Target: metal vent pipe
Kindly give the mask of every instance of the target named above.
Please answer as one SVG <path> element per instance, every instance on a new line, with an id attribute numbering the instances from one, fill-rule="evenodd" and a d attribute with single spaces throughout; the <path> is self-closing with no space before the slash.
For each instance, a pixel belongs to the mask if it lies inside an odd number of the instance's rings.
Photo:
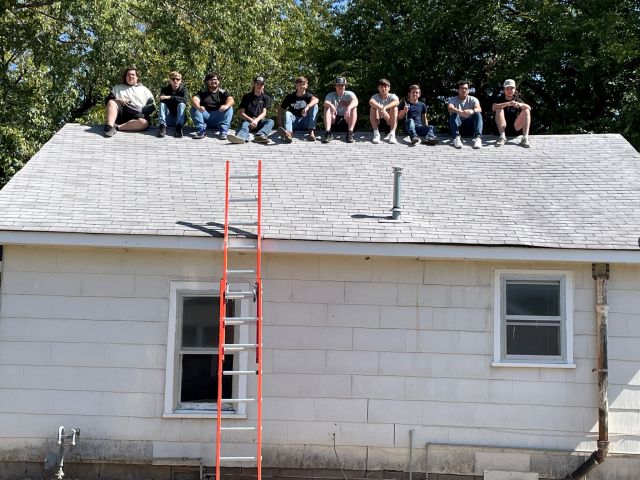
<path id="1" fill-rule="evenodd" d="M 401 215 L 402 210 L 401 191 L 401 179 L 403 167 L 393 167 L 394 180 L 393 197 L 392 219 L 397 220 Z"/>

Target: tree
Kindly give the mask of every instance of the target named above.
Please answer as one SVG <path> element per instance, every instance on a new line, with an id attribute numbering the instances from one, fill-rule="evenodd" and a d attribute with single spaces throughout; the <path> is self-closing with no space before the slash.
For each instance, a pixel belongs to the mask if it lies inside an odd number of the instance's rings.
<path id="1" fill-rule="evenodd" d="M 163 85 L 170 70 L 179 69 L 192 91 L 200 88 L 205 71 L 217 70 L 223 75 L 225 87 L 238 96 L 250 88 L 252 77 L 259 73 L 267 77 L 269 89 L 277 95 L 293 88 L 292 78 L 303 73 L 315 79 L 320 67 L 314 57 L 332 32 L 328 0 L 264 0 L 260 2 L 228 1 L 223 5 L 192 0 L 99 0 L 77 2 L 66 0 L 10 0 L 2 5 L 0 25 L 3 67 L 0 78 L 0 187 L 32 156 L 45 141 L 67 121 L 103 123 L 103 100 L 112 85 L 119 82 L 122 71 L 128 66 L 135 66 L 141 70 L 141 81 L 155 93 Z"/>

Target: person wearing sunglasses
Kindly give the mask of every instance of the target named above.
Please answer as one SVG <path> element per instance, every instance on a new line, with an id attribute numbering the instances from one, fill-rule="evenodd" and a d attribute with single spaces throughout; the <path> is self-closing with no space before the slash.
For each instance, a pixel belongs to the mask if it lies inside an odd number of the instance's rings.
<path id="1" fill-rule="evenodd" d="M 182 82 L 182 75 L 176 71 L 172 71 L 169 75 L 169 83 L 161 89 L 159 97 L 159 125 L 157 137 L 165 137 L 167 126 L 171 127 L 175 127 L 175 137 L 180 139 L 183 135 L 183 129 L 186 119 L 186 110 L 188 95 L 187 89 Z"/>

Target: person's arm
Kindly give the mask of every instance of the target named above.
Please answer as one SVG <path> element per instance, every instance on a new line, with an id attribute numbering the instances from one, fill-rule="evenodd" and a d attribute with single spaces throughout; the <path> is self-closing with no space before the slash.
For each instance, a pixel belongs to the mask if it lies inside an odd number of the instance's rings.
<path id="1" fill-rule="evenodd" d="M 398 118 L 398 120 L 403 120 L 408 112 L 409 108 L 409 104 L 406 100 L 402 102 L 401 103 L 401 107 L 399 103 Z"/>
<path id="2" fill-rule="evenodd" d="M 463 112 L 463 110 L 454 106 L 454 105 L 451 100 L 450 100 L 447 106 L 448 110 L 449 113 L 453 113 L 462 114 Z"/>
<path id="3" fill-rule="evenodd" d="M 234 98 L 230 95 L 228 95 L 224 104 L 220 105 L 219 110 L 224 112 L 225 111 L 232 107 L 234 104 Z"/>
<path id="4" fill-rule="evenodd" d="M 302 110 L 301 114 L 304 118 L 306 116 L 308 112 L 311 108 L 319 103 L 319 100 L 314 94 L 311 99 L 304 109 Z"/>
<path id="5" fill-rule="evenodd" d="M 205 106 L 204 108 L 201 104 L 201 99 L 199 95 L 200 94 L 197 94 L 193 96 L 191 100 L 193 107 L 197 110 L 201 112 L 205 112 Z"/>
<path id="6" fill-rule="evenodd" d="M 473 108 L 473 112 L 471 113 L 481 113 L 482 111 L 481 106 L 479 100 L 476 99 L 475 102 L 475 104 Z"/>
<path id="7" fill-rule="evenodd" d="M 423 124 L 424 126 L 428 126 L 428 119 L 427 112 L 428 110 L 426 106 L 425 107 L 422 114 L 422 118 Z"/>
<path id="8" fill-rule="evenodd" d="M 335 114 L 336 112 L 337 114 L 337 108 L 331 100 L 330 96 L 326 96 L 324 101 L 323 106 L 325 110 L 328 110 Z"/>
<path id="9" fill-rule="evenodd" d="M 357 107 L 359 103 L 359 101 L 355 93 L 352 93 L 351 97 L 352 97 L 350 102 L 347 108 L 347 110 L 351 110 Z"/>

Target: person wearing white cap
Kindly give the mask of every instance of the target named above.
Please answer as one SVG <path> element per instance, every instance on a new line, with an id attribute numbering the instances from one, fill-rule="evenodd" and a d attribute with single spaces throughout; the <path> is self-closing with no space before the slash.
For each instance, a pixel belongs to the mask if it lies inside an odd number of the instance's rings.
<path id="1" fill-rule="evenodd" d="M 512 79 L 507 79 L 503 85 L 504 91 L 496 99 L 492 106 L 500 136 L 496 143 L 496 147 L 502 147 L 506 142 L 506 136 L 512 136 L 523 135 L 520 144 L 526 148 L 530 148 L 529 131 L 531 120 L 531 107 L 522 101 L 516 89 L 516 82 Z"/>

